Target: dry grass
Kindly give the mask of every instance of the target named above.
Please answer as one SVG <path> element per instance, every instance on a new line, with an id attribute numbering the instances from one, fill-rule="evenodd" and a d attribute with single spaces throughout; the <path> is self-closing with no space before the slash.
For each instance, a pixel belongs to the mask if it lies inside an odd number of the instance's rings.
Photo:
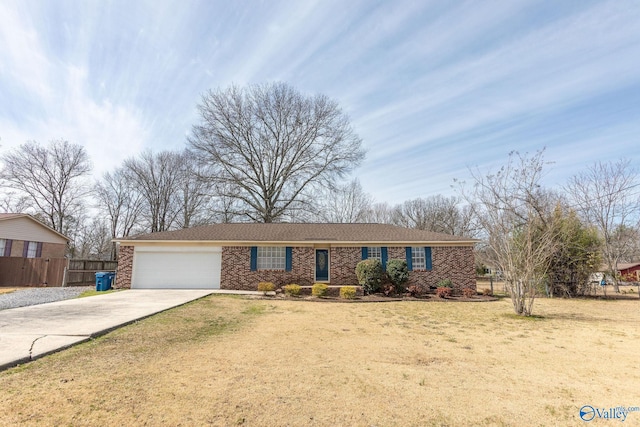
<path id="1" fill-rule="evenodd" d="M 351 304 L 256 300 L 216 296 L 141 321 L 94 341 L 0 374 L 0 425 L 139 425 L 356 426 L 491 425 L 582 425 L 577 409 L 586 404 L 602 407 L 640 405 L 640 329 L 639 301 L 537 300 L 534 310 L 540 317 L 525 319 L 512 316 L 509 301 L 482 303 L 414 302 Z M 631 413 L 625 424 L 640 423 L 640 413 Z"/>
<path id="2" fill-rule="evenodd" d="M 6 293 L 10 293 L 15 291 L 19 288 L 0 288 L 0 294 Z"/>

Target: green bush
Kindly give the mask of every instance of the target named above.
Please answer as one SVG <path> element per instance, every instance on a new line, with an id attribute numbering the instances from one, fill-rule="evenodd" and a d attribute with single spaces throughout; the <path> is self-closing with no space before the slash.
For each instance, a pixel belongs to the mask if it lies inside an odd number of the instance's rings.
<path id="1" fill-rule="evenodd" d="M 326 296 L 328 292 L 328 285 L 321 283 L 315 283 L 312 287 L 312 294 L 313 296 L 322 297 Z"/>
<path id="2" fill-rule="evenodd" d="M 340 297 L 344 299 L 354 299 L 356 295 L 356 288 L 353 286 L 344 286 L 340 288 Z"/>
<path id="3" fill-rule="evenodd" d="M 274 291 L 275 289 L 275 284 L 271 282 L 259 282 L 258 285 L 258 291 L 262 292 L 266 295 L 267 292 Z"/>
<path id="4" fill-rule="evenodd" d="M 398 259 L 392 259 L 387 262 L 387 274 L 390 280 L 395 286 L 397 292 L 402 294 L 405 290 L 403 285 L 409 280 L 409 275 L 408 266 L 406 260 Z"/>
<path id="5" fill-rule="evenodd" d="M 289 296 L 299 296 L 301 292 L 301 286 L 300 286 L 296 284 L 288 284 L 283 287 L 285 294 Z"/>
<path id="6" fill-rule="evenodd" d="M 356 275 L 360 285 L 363 287 L 364 295 L 374 293 L 379 290 L 383 275 L 382 263 L 376 259 L 368 259 L 359 262 L 356 267 Z"/>
<path id="7" fill-rule="evenodd" d="M 453 288 L 453 284 L 451 280 L 449 279 L 444 279 L 440 281 L 439 281 L 437 285 L 438 288 L 442 287 Z"/>

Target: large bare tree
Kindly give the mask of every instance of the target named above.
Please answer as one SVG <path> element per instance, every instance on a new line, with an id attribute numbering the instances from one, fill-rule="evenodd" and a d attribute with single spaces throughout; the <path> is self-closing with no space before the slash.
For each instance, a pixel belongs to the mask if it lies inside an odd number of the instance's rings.
<path id="1" fill-rule="evenodd" d="M 540 185 L 544 166 L 543 151 L 530 157 L 516 153 L 510 154 L 508 163 L 495 173 L 484 174 L 479 171 L 471 171 L 474 187 L 469 190 L 463 187 L 463 197 L 470 203 L 485 234 L 483 251 L 492 267 L 499 269 L 502 273 L 516 313 L 525 316 L 531 315 L 535 297 L 544 286 L 544 280 L 550 265 L 550 259 L 554 252 L 555 244 L 555 228 L 549 222 L 552 207 L 549 196 Z"/>
<path id="2" fill-rule="evenodd" d="M 476 226 L 473 216 L 473 210 L 468 206 L 462 206 L 462 200 L 458 197 L 445 197 L 441 195 L 437 195 L 424 198 L 419 198 L 406 201 L 402 204 L 396 206 L 394 210 L 394 223 L 405 227 L 463 236 L 472 237 L 476 231 Z"/>
<path id="3" fill-rule="evenodd" d="M 615 291 L 619 292 L 619 281 L 617 275 L 617 264 L 624 258 L 630 244 L 629 236 L 634 235 L 633 231 L 638 229 L 640 214 L 640 197 L 638 193 L 638 172 L 632 166 L 630 160 L 620 160 L 615 162 L 597 162 L 570 179 L 566 189 L 577 209 L 586 220 L 598 228 L 603 242 L 602 247 L 603 259 L 607 269 L 613 278 Z"/>
<path id="4" fill-rule="evenodd" d="M 364 156 L 361 141 L 352 128 L 348 118 L 334 101 L 323 95 L 306 96 L 284 83 L 266 84 L 213 90 L 204 95 L 198 107 L 201 117 L 200 124 L 194 125 L 192 136 L 188 139 L 191 149 L 210 166 L 210 179 L 219 184 L 218 189 L 232 188 L 233 194 L 219 194 L 224 197 L 235 197 L 243 206 L 243 214 L 257 222 L 273 222 L 282 219 L 290 212 L 310 205 L 310 195 L 314 187 L 330 185 L 360 164 Z"/>
<path id="5" fill-rule="evenodd" d="M 94 194 L 99 208 L 106 216 L 108 223 L 109 234 L 112 239 L 129 236 L 140 225 L 138 224 L 142 209 L 142 197 L 140 192 L 135 189 L 130 179 L 128 179 L 124 169 L 120 167 L 110 172 L 106 172 L 100 181 L 95 184 Z M 116 246 L 113 242 L 111 249 L 111 258 L 115 260 L 116 254 Z"/>
<path id="6" fill-rule="evenodd" d="M 184 156 L 179 152 L 165 151 L 154 154 L 150 151 L 144 151 L 137 158 L 133 157 L 124 161 L 124 173 L 131 186 L 141 195 L 143 209 L 140 218 L 146 229 L 151 232 L 155 232 L 168 230 L 175 226 L 180 213 L 181 203 L 179 199 L 180 187 L 184 169 Z"/>
<path id="7" fill-rule="evenodd" d="M 363 189 L 359 181 L 355 179 L 347 183 L 339 185 L 334 188 L 329 188 L 322 192 L 320 196 L 320 203 L 318 204 L 316 218 L 321 221 L 335 223 L 354 223 L 365 222 L 367 218 L 373 202 L 373 198 L 367 193 Z"/>
<path id="8" fill-rule="evenodd" d="M 28 203 L 36 215 L 45 220 L 47 224 L 57 231 L 63 233 L 74 233 L 70 228 L 74 221 L 74 217 L 79 217 L 86 197 L 90 191 L 90 186 L 86 185 L 83 179 L 91 170 L 91 163 L 83 147 L 63 140 L 53 140 L 45 147 L 34 141 L 30 141 L 7 153 L 2 157 L 3 167 L 0 176 L 4 183 L 27 196 Z"/>

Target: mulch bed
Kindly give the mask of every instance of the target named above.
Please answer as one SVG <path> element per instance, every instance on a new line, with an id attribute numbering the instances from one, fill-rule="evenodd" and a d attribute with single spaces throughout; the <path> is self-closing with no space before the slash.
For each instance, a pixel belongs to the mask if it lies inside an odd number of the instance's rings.
<path id="1" fill-rule="evenodd" d="M 409 301 L 434 302 L 482 302 L 497 301 L 499 298 L 493 296 L 477 295 L 471 298 L 467 298 L 462 296 L 453 296 L 445 298 L 440 298 L 433 294 L 429 294 L 423 297 L 418 298 L 414 297 L 406 297 L 402 296 L 388 297 L 381 294 L 377 294 L 364 296 L 358 296 L 353 299 L 346 299 L 338 297 L 318 297 L 305 295 L 297 296 L 288 296 L 283 293 L 279 293 L 274 296 L 264 296 L 259 299 L 270 299 L 298 301 L 325 302 L 350 303 L 392 302 Z"/>

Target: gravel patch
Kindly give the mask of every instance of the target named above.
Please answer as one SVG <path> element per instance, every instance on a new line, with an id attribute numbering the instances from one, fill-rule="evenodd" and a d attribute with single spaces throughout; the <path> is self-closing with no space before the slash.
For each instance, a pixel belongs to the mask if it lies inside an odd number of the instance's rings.
<path id="1" fill-rule="evenodd" d="M 84 291 L 96 288 L 92 286 L 79 286 L 80 287 L 34 288 L 20 289 L 13 292 L 0 294 L 0 310 L 40 304 L 52 302 L 74 298 L 80 295 Z"/>

